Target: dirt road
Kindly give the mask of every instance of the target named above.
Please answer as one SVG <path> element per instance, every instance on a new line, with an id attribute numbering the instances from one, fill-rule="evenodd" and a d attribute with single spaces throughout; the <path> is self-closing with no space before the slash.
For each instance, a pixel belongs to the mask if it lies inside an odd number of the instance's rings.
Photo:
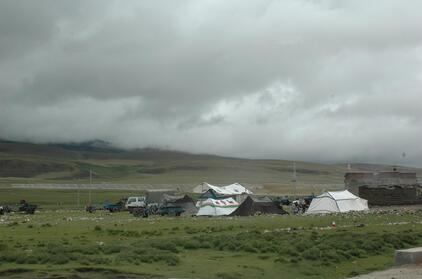
<path id="1" fill-rule="evenodd" d="M 372 274 L 363 275 L 351 278 L 349 279 L 413 279 L 422 278 L 422 265 L 409 265 L 411 266 L 407 266 L 396 268 L 392 268 L 388 270 L 371 273 Z"/>

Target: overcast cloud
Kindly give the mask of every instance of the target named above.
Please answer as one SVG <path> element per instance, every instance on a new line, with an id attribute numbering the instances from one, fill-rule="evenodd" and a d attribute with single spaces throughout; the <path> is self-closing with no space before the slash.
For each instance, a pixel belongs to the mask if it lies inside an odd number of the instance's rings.
<path id="1" fill-rule="evenodd" d="M 245 0 L 171 1 L 114 1 L 0 0 L 0 138 L 38 142 L 60 142 L 102 139 L 123 147 L 155 146 L 186 151 L 255 158 L 275 158 L 333 162 L 355 161 L 422 165 L 422 1 L 358 1 L 310 1 L 249 1 Z"/>

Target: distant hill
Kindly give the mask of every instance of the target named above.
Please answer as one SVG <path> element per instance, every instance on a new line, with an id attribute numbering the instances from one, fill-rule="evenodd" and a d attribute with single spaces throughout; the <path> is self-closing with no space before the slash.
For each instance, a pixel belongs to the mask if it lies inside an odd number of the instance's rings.
<path id="1" fill-rule="evenodd" d="M 293 181 L 293 162 L 285 160 L 257 160 L 225 157 L 203 154 L 193 154 L 185 152 L 149 148 L 128 150 L 115 147 L 109 143 L 102 141 L 91 141 L 79 143 L 60 143 L 40 144 L 6 141 L 0 141 L 0 184 L 25 183 L 87 183 L 91 172 L 96 183 L 113 183 L 194 185 L 203 181 L 218 184 L 238 182 L 256 186 L 271 192 L 284 192 L 279 189 L 302 190 L 311 189 L 317 192 L 322 189 L 338 189 L 343 186 L 344 174 L 347 170 L 346 164 L 323 164 L 307 162 L 296 162 L 297 181 Z M 364 164 L 352 164 L 353 170 L 389 170 L 392 166 Z M 415 171 L 422 175 L 421 169 L 401 168 L 398 169 Z"/>

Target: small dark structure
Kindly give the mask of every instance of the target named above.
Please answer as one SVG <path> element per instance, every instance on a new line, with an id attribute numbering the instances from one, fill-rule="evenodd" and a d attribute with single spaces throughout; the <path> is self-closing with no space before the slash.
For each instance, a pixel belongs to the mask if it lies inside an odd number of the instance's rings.
<path id="1" fill-rule="evenodd" d="M 266 197 L 258 197 L 248 196 L 243 202 L 235 211 L 230 214 L 230 216 L 247 216 L 263 214 L 288 214 L 284 209 L 275 202 L 273 202 L 270 198 Z"/>

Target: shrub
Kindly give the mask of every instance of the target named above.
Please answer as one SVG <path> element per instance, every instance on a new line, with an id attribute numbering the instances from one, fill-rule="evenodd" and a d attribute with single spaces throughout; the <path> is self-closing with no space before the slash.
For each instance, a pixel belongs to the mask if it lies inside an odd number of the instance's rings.
<path id="1" fill-rule="evenodd" d="M 179 264 L 180 263 L 180 259 L 177 256 L 173 255 L 168 255 L 165 260 L 166 264 L 170 266 L 175 266 Z"/>
<path id="2" fill-rule="evenodd" d="M 302 255 L 305 259 L 314 261 L 319 259 L 320 257 L 321 252 L 318 248 L 314 247 L 309 249 L 308 249 L 303 252 Z"/>
<path id="3" fill-rule="evenodd" d="M 57 254 L 59 255 L 55 255 L 49 258 L 51 259 L 48 261 L 54 264 L 59 264 L 59 265 L 68 263 L 69 261 L 69 257 L 67 255 L 63 254 Z"/>
<path id="4" fill-rule="evenodd" d="M 236 273 L 232 273 L 218 272 L 217 274 L 216 272 L 216 277 L 222 279 L 235 279 L 242 278 L 241 274 Z"/>
<path id="5" fill-rule="evenodd" d="M 0 244 L 0 251 L 6 251 L 8 248 L 7 244 L 1 243 Z"/>
<path id="6" fill-rule="evenodd" d="M 99 231 L 103 231 L 102 230 L 101 226 L 97 225 L 94 227 L 94 231 L 101 232 Z"/>
<path id="7" fill-rule="evenodd" d="M 161 250 L 169 251 L 174 253 L 178 253 L 179 251 L 173 241 L 169 241 L 161 240 L 159 241 L 150 241 L 149 244 L 152 247 Z"/>
<path id="8" fill-rule="evenodd" d="M 195 240 L 188 240 L 183 242 L 183 248 L 186 249 L 190 250 L 197 249 L 201 248 L 201 243 Z"/>
<path id="9" fill-rule="evenodd" d="M 119 253 L 122 249 L 122 247 L 121 246 L 113 245 L 109 245 L 101 247 L 101 249 L 103 253 L 109 255 L 107 254 L 112 254 Z"/>

